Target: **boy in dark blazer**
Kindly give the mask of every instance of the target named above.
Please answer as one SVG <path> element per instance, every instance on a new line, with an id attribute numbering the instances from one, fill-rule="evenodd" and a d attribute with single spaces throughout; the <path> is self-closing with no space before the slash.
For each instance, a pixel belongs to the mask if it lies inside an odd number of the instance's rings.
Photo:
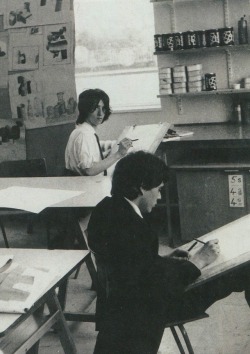
<path id="1" fill-rule="evenodd" d="M 107 197 L 99 203 L 93 212 L 88 227 L 89 245 L 95 254 L 100 287 L 98 291 L 97 310 L 97 328 L 99 332 L 94 354 L 156 354 L 160 344 L 166 322 L 183 318 L 205 311 L 213 302 L 230 294 L 232 290 L 232 279 L 225 279 L 222 287 L 218 282 L 194 291 L 184 292 L 186 287 L 196 279 L 201 273 L 201 269 L 215 260 L 219 253 L 219 247 L 218 240 L 212 240 L 207 243 L 191 257 L 187 252 L 177 249 L 173 250 L 165 257 L 158 256 L 158 240 L 150 226 L 143 217 L 143 213 L 149 213 L 156 204 L 162 187 L 167 180 L 167 168 L 163 161 L 149 153 L 139 151 L 128 155 L 118 162 L 113 175 L 111 197 Z M 243 291 L 242 280 L 240 284 L 235 284 L 234 290 Z"/>

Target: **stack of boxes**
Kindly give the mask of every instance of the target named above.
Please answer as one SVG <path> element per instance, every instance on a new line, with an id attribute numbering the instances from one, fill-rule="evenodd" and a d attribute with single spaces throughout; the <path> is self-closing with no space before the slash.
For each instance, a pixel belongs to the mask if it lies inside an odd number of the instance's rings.
<path id="1" fill-rule="evenodd" d="M 250 78 L 244 78 L 244 88 L 246 89 L 250 89 Z"/>
<path id="2" fill-rule="evenodd" d="M 187 86 L 188 92 L 198 92 L 202 91 L 202 64 L 192 64 L 194 65 L 189 65 L 186 67 L 187 71 L 187 78 L 188 76 Z"/>
<path id="3" fill-rule="evenodd" d="M 160 90 L 160 94 L 171 94 L 172 92 L 172 81 L 171 68 L 167 67 L 163 67 L 159 69 L 159 78 Z"/>
<path id="4" fill-rule="evenodd" d="M 159 74 L 160 94 L 164 95 L 165 94 L 170 94 L 174 93 L 176 94 L 180 94 L 188 92 L 198 92 L 202 91 L 203 87 L 202 72 L 202 64 L 194 64 L 186 66 L 182 65 L 178 65 L 172 68 L 166 67 L 159 68 Z"/>
<path id="5" fill-rule="evenodd" d="M 186 85 L 187 79 L 185 67 L 184 65 L 180 65 L 173 67 L 173 92 L 176 93 L 185 93 L 187 92 Z"/>

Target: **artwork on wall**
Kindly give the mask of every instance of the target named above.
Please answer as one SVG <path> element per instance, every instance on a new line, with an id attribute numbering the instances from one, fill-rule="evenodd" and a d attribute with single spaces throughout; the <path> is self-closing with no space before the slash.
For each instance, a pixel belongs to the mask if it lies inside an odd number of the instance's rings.
<path id="1" fill-rule="evenodd" d="M 11 105 L 12 117 L 20 119 L 24 124 L 32 123 L 37 126 L 37 125 L 46 124 L 45 120 L 43 98 L 41 80 L 37 71 L 31 72 L 24 72 L 16 74 L 9 75 L 9 89 L 11 97 Z"/>
<path id="2" fill-rule="evenodd" d="M 67 64 L 71 62 L 71 29 L 69 24 L 60 24 L 58 25 L 46 26 L 44 36 L 44 65 L 63 64 Z"/>
<path id="3" fill-rule="evenodd" d="M 64 1 L 62 0 L 38 0 L 38 15 L 39 19 L 38 20 L 40 24 L 50 24 L 61 23 L 65 22 L 69 20 L 69 18 L 71 7 L 71 0 Z"/>
<path id="4" fill-rule="evenodd" d="M 37 69 L 39 66 L 39 47 L 37 46 L 21 46 L 19 47 L 13 47 L 12 53 L 12 70 L 28 70 Z"/>
<path id="5" fill-rule="evenodd" d="M 3 17 L 5 31 L 1 33 L 0 26 L 0 67 L 3 62 L 1 58 L 1 50 L 4 58 L 8 54 L 8 65 L 5 83 L 5 87 L 9 89 L 10 105 L 12 118 L 20 121 L 28 128 L 50 125 L 76 119 L 77 111 L 76 93 L 73 61 L 73 29 L 74 17 L 72 0 L 32 0 L 28 1 L 18 0 L 4 0 L 6 5 Z M 1 36 L 6 32 L 8 40 L 1 42 Z"/>
<path id="6" fill-rule="evenodd" d="M 0 88 L 7 88 L 8 86 L 8 59 L 0 59 L 0 73 L 1 71 L 0 80 Z"/>
<path id="7" fill-rule="evenodd" d="M 6 11 L 5 22 L 6 28 L 11 28 L 20 27 L 31 26 L 37 24 L 37 0 L 28 1 L 12 0 L 8 0 L 6 3 Z"/>
<path id="8" fill-rule="evenodd" d="M 2 57 L 3 58 L 7 58 L 8 51 L 7 48 L 7 34 L 5 33 L 0 33 L 0 61 Z"/>
<path id="9" fill-rule="evenodd" d="M 56 123 L 74 118 L 75 120 L 75 115 L 77 107 L 77 103 L 74 96 L 72 96 L 70 92 L 67 90 L 63 91 L 60 91 L 53 95 L 47 96 L 45 96 L 45 112 L 46 122 L 47 124 Z"/>
<path id="10" fill-rule="evenodd" d="M 4 14 L 0 14 L 0 31 L 4 31 Z"/>
<path id="11" fill-rule="evenodd" d="M 67 64 L 62 68 L 57 66 L 43 70 L 43 81 L 44 103 L 44 109 L 46 124 L 51 124 L 58 123 L 64 121 L 71 121 L 76 119 L 77 110 L 76 93 L 74 78 L 74 72 Z M 59 74 L 63 71 L 65 75 L 61 75 Z M 53 72 L 54 76 L 51 76 Z M 55 81 L 55 75 L 57 79 Z M 55 74 L 57 71 L 58 75 Z"/>
<path id="12" fill-rule="evenodd" d="M 41 26 L 35 26 L 27 28 L 27 34 L 30 35 L 42 35 L 43 33 L 43 27 Z"/>

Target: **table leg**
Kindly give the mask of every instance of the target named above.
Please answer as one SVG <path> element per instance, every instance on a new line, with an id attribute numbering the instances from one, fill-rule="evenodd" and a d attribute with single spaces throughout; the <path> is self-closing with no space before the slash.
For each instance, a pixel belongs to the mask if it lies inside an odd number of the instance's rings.
<path id="1" fill-rule="evenodd" d="M 67 291 L 68 279 L 66 280 L 62 283 L 60 284 L 59 289 L 58 296 L 57 296 L 61 307 L 63 311 L 64 311 L 66 304 L 66 297 Z"/>
<path id="2" fill-rule="evenodd" d="M 27 354 L 38 354 L 39 352 L 39 340 L 38 342 L 34 344 L 32 348 L 30 348 L 27 352 Z"/>
<path id="3" fill-rule="evenodd" d="M 57 312 L 58 314 L 58 320 L 56 326 L 57 332 L 59 336 L 61 344 L 64 350 L 65 354 L 77 354 L 77 350 L 74 342 L 69 329 L 68 327 L 65 319 L 58 299 L 55 293 L 53 295 L 48 298 L 46 302 L 51 313 Z"/>

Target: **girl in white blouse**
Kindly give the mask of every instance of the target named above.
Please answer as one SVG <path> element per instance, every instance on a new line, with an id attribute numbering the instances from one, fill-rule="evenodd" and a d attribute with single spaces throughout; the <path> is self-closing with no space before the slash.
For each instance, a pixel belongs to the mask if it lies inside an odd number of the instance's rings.
<path id="1" fill-rule="evenodd" d="M 65 166 L 68 175 L 85 175 L 90 176 L 97 175 L 105 171 L 122 157 L 126 155 L 128 150 L 132 145 L 132 141 L 127 138 L 123 139 L 119 144 L 118 151 L 113 154 L 110 153 L 112 142 L 109 142 L 110 144 L 105 144 L 105 142 L 100 142 L 96 132 L 98 126 L 107 120 L 111 114 L 111 111 L 109 103 L 109 97 L 103 90 L 97 89 L 89 89 L 82 92 L 79 96 L 78 106 L 79 114 L 78 118 L 76 122 L 76 126 L 70 136 L 66 147 L 65 156 Z M 106 148 L 109 145 L 109 149 L 103 152 L 102 147 L 103 143 Z"/>

